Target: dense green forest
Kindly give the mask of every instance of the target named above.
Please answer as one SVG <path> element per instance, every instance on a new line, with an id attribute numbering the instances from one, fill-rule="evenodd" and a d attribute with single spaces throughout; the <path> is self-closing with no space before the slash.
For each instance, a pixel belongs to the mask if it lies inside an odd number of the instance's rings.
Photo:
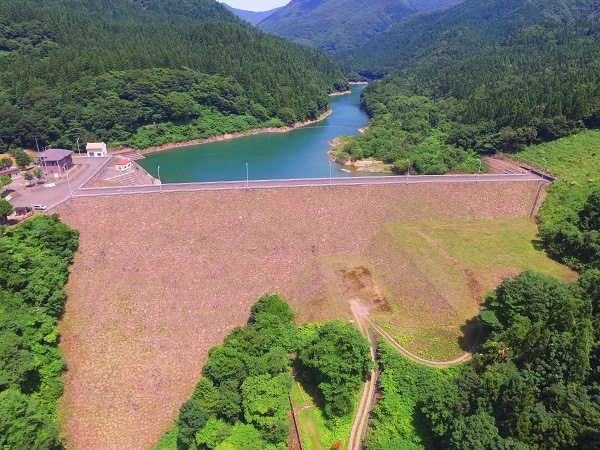
<path id="1" fill-rule="evenodd" d="M 157 448 L 200 449 L 226 448 L 247 449 L 286 449 L 290 427 L 288 415 L 290 408 L 289 392 L 294 381 L 290 374 L 293 366 L 303 380 L 312 384 L 320 397 L 319 403 L 329 420 L 352 413 L 355 399 L 371 369 L 369 344 L 354 326 L 337 321 L 321 324 L 311 324 L 297 328 L 293 325 L 293 311 L 277 295 L 264 295 L 251 309 L 251 315 L 247 325 L 233 330 L 221 346 L 213 347 L 202 370 L 202 377 L 189 400 L 181 406 L 176 428 L 163 439 Z"/>
<path id="2" fill-rule="evenodd" d="M 429 368 L 409 361 L 384 343 L 379 347 L 379 361 L 383 368 L 380 380 L 382 398 L 375 408 L 371 432 L 367 438 L 367 449 L 408 449 L 439 448 L 471 450 L 476 449 L 597 449 L 600 445 L 600 374 L 599 370 L 600 326 L 600 270 L 591 270 L 581 277 L 578 283 L 569 284 L 532 272 L 523 273 L 513 280 L 506 279 L 488 299 L 480 316 L 491 332 L 470 363 L 461 367 L 444 370 Z"/>
<path id="3" fill-rule="evenodd" d="M 283 125 L 314 118 L 328 109 L 327 92 L 345 89 L 347 85 L 344 77 L 331 59 L 315 50 L 298 46 L 254 29 L 213 0 L 196 0 L 185 2 L 162 0 L 115 0 L 100 2 L 77 0 L 5 0 L 0 5 L 0 144 L 34 147 L 36 137 L 40 145 L 74 147 L 77 139 L 81 142 L 103 140 L 113 144 L 128 144 L 141 147 L 173 140 L 191 139 L 267 125 Z M 159 129 L 149 130 L 155 123 Z"/>
<path id="4" fill-rule="evenodd" d="M 338 159 L 358 159 L 371 157 L 395 164 L 395 170 L 400 173 L 405 172 L 410 159 L 412 170 L 417 173 L 439 173 L 477 169 L 476 155 L 498 152 L 516 152 L 531 144 L 553 140 L 588 127 L 597 127 L 600 123 L 600 16 L 592 15 L 572 22 L 567 19 L 584 16 L 593 6 L 600 7 L 600 2 L 578 2 L 579 10 L 574 2 L 547 2 L 544 15 L 538 12 L 537 18 L 554 17 L 489 43 L 492 38 L 504 34 L 518 24 L 532 22 L 533 18 L 523 17 L 533 3 L 496 2 L 497 12 L 491 7 L 485 20 L 472 15 L 445 31 L 435 29 L 423 43 L 410 49 L 404 45 L 395 47 L 397 52 L 392 51 L 379 54 L 397 58 L 396 67 L 384 80 L 372 83 L 363 93 L 362 104 L 372 118 L 366 133 L 338 149 Z M 418 23 L 419 27 L 442 25 L 458 17 L 458 13 L 475 13 L 489 3 L 473 0 L 431 16 L 438 19 L 429 23 L 423 18 Z M 564 24 L 558 21 L 559 15 L 552 7 L 555 3 L 564 4 Z M 512 26 L 505 29 L 502 24 L 510 19 Z M 469 35 L 469 42 L 463 42 L 463 35 Z M 490 24 L 493 17 L 499 20 Z M 407 29 L 412 22 L 406 21 Z"/>
<path id="5" fill-rule="evenodd" d="M 598 0 L 466 0 L 465 2 L 443 10 L 411 16 L 395 23 L 384 32 L 359 48 L 340 53 L 337 58 L 347 66 L 370 78 L 379 78 L 385 75 L 423 63 L 428 63 L 440 67 L 471 57 L 488 46 L 498 41 L 535 24 L 546 22 L 561 24 L 577 21 L 598 12 L 599 8 Z"/>
<path id="6" fill-rule="evenodd" d="M 434 10 L 459 3 L 465 0 L 374 0 L 367 2 L 356 0 L 292 0 L 280 10 L 259 23 L 259 27 L 264 31 L 285 37 L 299 43 L 310 45 L 333 54 L 360 47 L 399 20 L 417 12 Z"/>
<path id="7" fill-rule="evenodd" d="M 69 265 L 78 244 L 78 233 L 60 222 L 57 215 L 49 216 L 40 215 L 11 229 L 0 227 L 0 319 L 0 447 L 10 449 L 57 449 L 62 448 L 58 433 L 56 403 L 62 392 L 61 374 L 64 368 L 58 349 L 59 339 L 57 321 L 62 312 Z"/>

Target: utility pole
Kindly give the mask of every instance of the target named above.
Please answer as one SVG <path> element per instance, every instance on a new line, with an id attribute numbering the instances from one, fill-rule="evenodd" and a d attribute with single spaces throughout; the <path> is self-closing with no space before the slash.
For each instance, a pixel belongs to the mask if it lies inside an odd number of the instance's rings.
<path id="1" fill-rule="evenodd" d="M 158 172 L 159 187 L 159 191 L 161 194 L 163 193 L 162 188 L 162 183 L 160 177 L 160 165 L 159 165 L 157 170 Z"/>
<path id="2" fill-rule="evenodd" d="M 65 163 L 64 171 L 65 169 L 65 173 L 67 176 L 67 180 L 69 188 L 70 194 L 70 198 L 73 198 L 73 194 L 70 182 L 70 178 L 68 172 L 68 170 L 66 165 Z"/>
<path id="3" fill-rule="evenodd" d="M 407 158 L 407 169 L 406 184 L 408 184 L 408 182 L 410 174 L 410 162 Z"/>
<path id="4" fill-rule="evenodd" d="M 482 162 L 481 159 L 478 158 L 479 164 L 478 174 L 477 179 L 477 183 L 479 182 L 481 171 L 482 166 Z"/>
<path id="5" fill-rule="evenodd" d="M 329 168 L 330 188 L 332 185 L 332 162 L 330 159 L 329 164 Z"/>
<path id="6" fill-rule="evenodd" d="M 246 176 L 247 174 L 246 183 L 246 190 L 249 190 L 249 177 L 248 164 L 246 161 Z"/>
<path id="7" fill-rule="evenodd" d="M 543 179 L 546 180 L 547 170 L 547 160 L 544 158 L 541 159 L 543 160 L 545 164 L 544 165 L 543 175 Z"/>

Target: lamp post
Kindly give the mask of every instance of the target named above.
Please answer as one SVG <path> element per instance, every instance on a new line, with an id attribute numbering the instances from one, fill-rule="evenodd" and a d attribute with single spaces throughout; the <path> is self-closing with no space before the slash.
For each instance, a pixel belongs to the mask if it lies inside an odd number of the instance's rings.
<path id="1" fill-rule="evenodd" d="M 246 190 L 249 190 L 249 177 L 248 164 L 246 161 L 246 176 L 247 174 L 246 181 Z"/>
<path id="2" fill-rule="evenodd" d="M 330 188 L 332 185 L 332 163 L 330 159 L 329 164 L 329 178 L 330 184 L 329 182 Z"/>
<path id="3" fill-rule="evenodd" d="M 479 182 L 481 171 L 482 166 L 482 162 L 481 159 L 478 158 L 479 164 L 479 166 L 477 178 L 477 183 Z"/>
<path id="4" fill-rule="evenodd" d="M 162 191 L 162 183 L 160 177 L 160 167 L 159 165 L 157 170 L 158 172 L 159 187 L 159 191 L 162 195 L 163 192 Z"/>
<path id="5" fill-rule="evenodd" d="M 79 138 L 76 139 L 77 145 L 78 156 L 80 154 L 79 139 Z"/>
<path id="6" fill-rule="evenodd" d="M 543 163 L 545 163 L 543 173 L 543 177 L 542 177 L 545 181 L 546 177 L 547 169 L 547 160 L 544 158 L 541 159 L 545 162 Z"/>
<path id="7" fill-rule="evenodd" d="M 410 162 L 407 158 L 407 169 L 406 184 L 408 184 L 408 180 L 410 175 Z"/>
<path id="8" fill-rule="evenodd" d="M 70 194 L 70 198 L 73 198 L 73 194 L 70 182 L 70 178 L 68 172 L 67 165 L 65 164 L 64 168 L 66 176 L 67 176 L 67 180 L 69 188 Z"/>

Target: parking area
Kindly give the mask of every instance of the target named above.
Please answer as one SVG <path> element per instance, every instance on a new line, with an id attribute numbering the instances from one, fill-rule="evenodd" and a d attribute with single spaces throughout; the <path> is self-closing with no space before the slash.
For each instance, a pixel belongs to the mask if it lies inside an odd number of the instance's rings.
<path id="1" fill-rule="evenodd" d="M 28 186 L 26 180 L 22 177 L 15 179 L 8 188 L 15 191 L 11 194 L 9 200 L 14 207 L 32 207 L 37 204 L 46 205 L 48 208 L 64 199 L 69 197 L 72 191 L 76 190 L 84 184 L 100 170 L 113 157 L 91 157 L 73 156 L 73 161 L 74 167 L 69 170 L 61 179 L 54 180 L 50 180 L 43 184 L 36 184 L 32 186 Z"/>

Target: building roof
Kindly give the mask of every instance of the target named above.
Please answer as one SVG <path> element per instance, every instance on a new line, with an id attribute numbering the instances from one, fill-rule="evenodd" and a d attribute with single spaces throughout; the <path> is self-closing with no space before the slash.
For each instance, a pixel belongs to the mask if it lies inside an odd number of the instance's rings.
<path id="1" fill-rule="evenodd" d="M 104 149 L 106 145 L 104 142 L 99 142 L 101 143 L 87 143 L 86 146 L 86 150 L 102 150 Z"/>
<path id="2" fill-rule="evenodd" d="M 36 155 L 36 158 L 41 159 L 48 162 L 55 161 L 60 161 L 73 153 L 71 150 L 59 149 L 50 149 Z"/>
<path id="3" fill-rule="evenodd" d="M 16 167 L 11 167 L 4 169 L 0 170 L 0 176 L 16 172 L 19 172 L 19 169 Z"/>
<path id="4" fill-rule="evenodd" d="M 127 159 L 118 159 L 120 160 L 116 161 L 115 165 L 125 165 L 132 162 L 131 160 Z"/>

